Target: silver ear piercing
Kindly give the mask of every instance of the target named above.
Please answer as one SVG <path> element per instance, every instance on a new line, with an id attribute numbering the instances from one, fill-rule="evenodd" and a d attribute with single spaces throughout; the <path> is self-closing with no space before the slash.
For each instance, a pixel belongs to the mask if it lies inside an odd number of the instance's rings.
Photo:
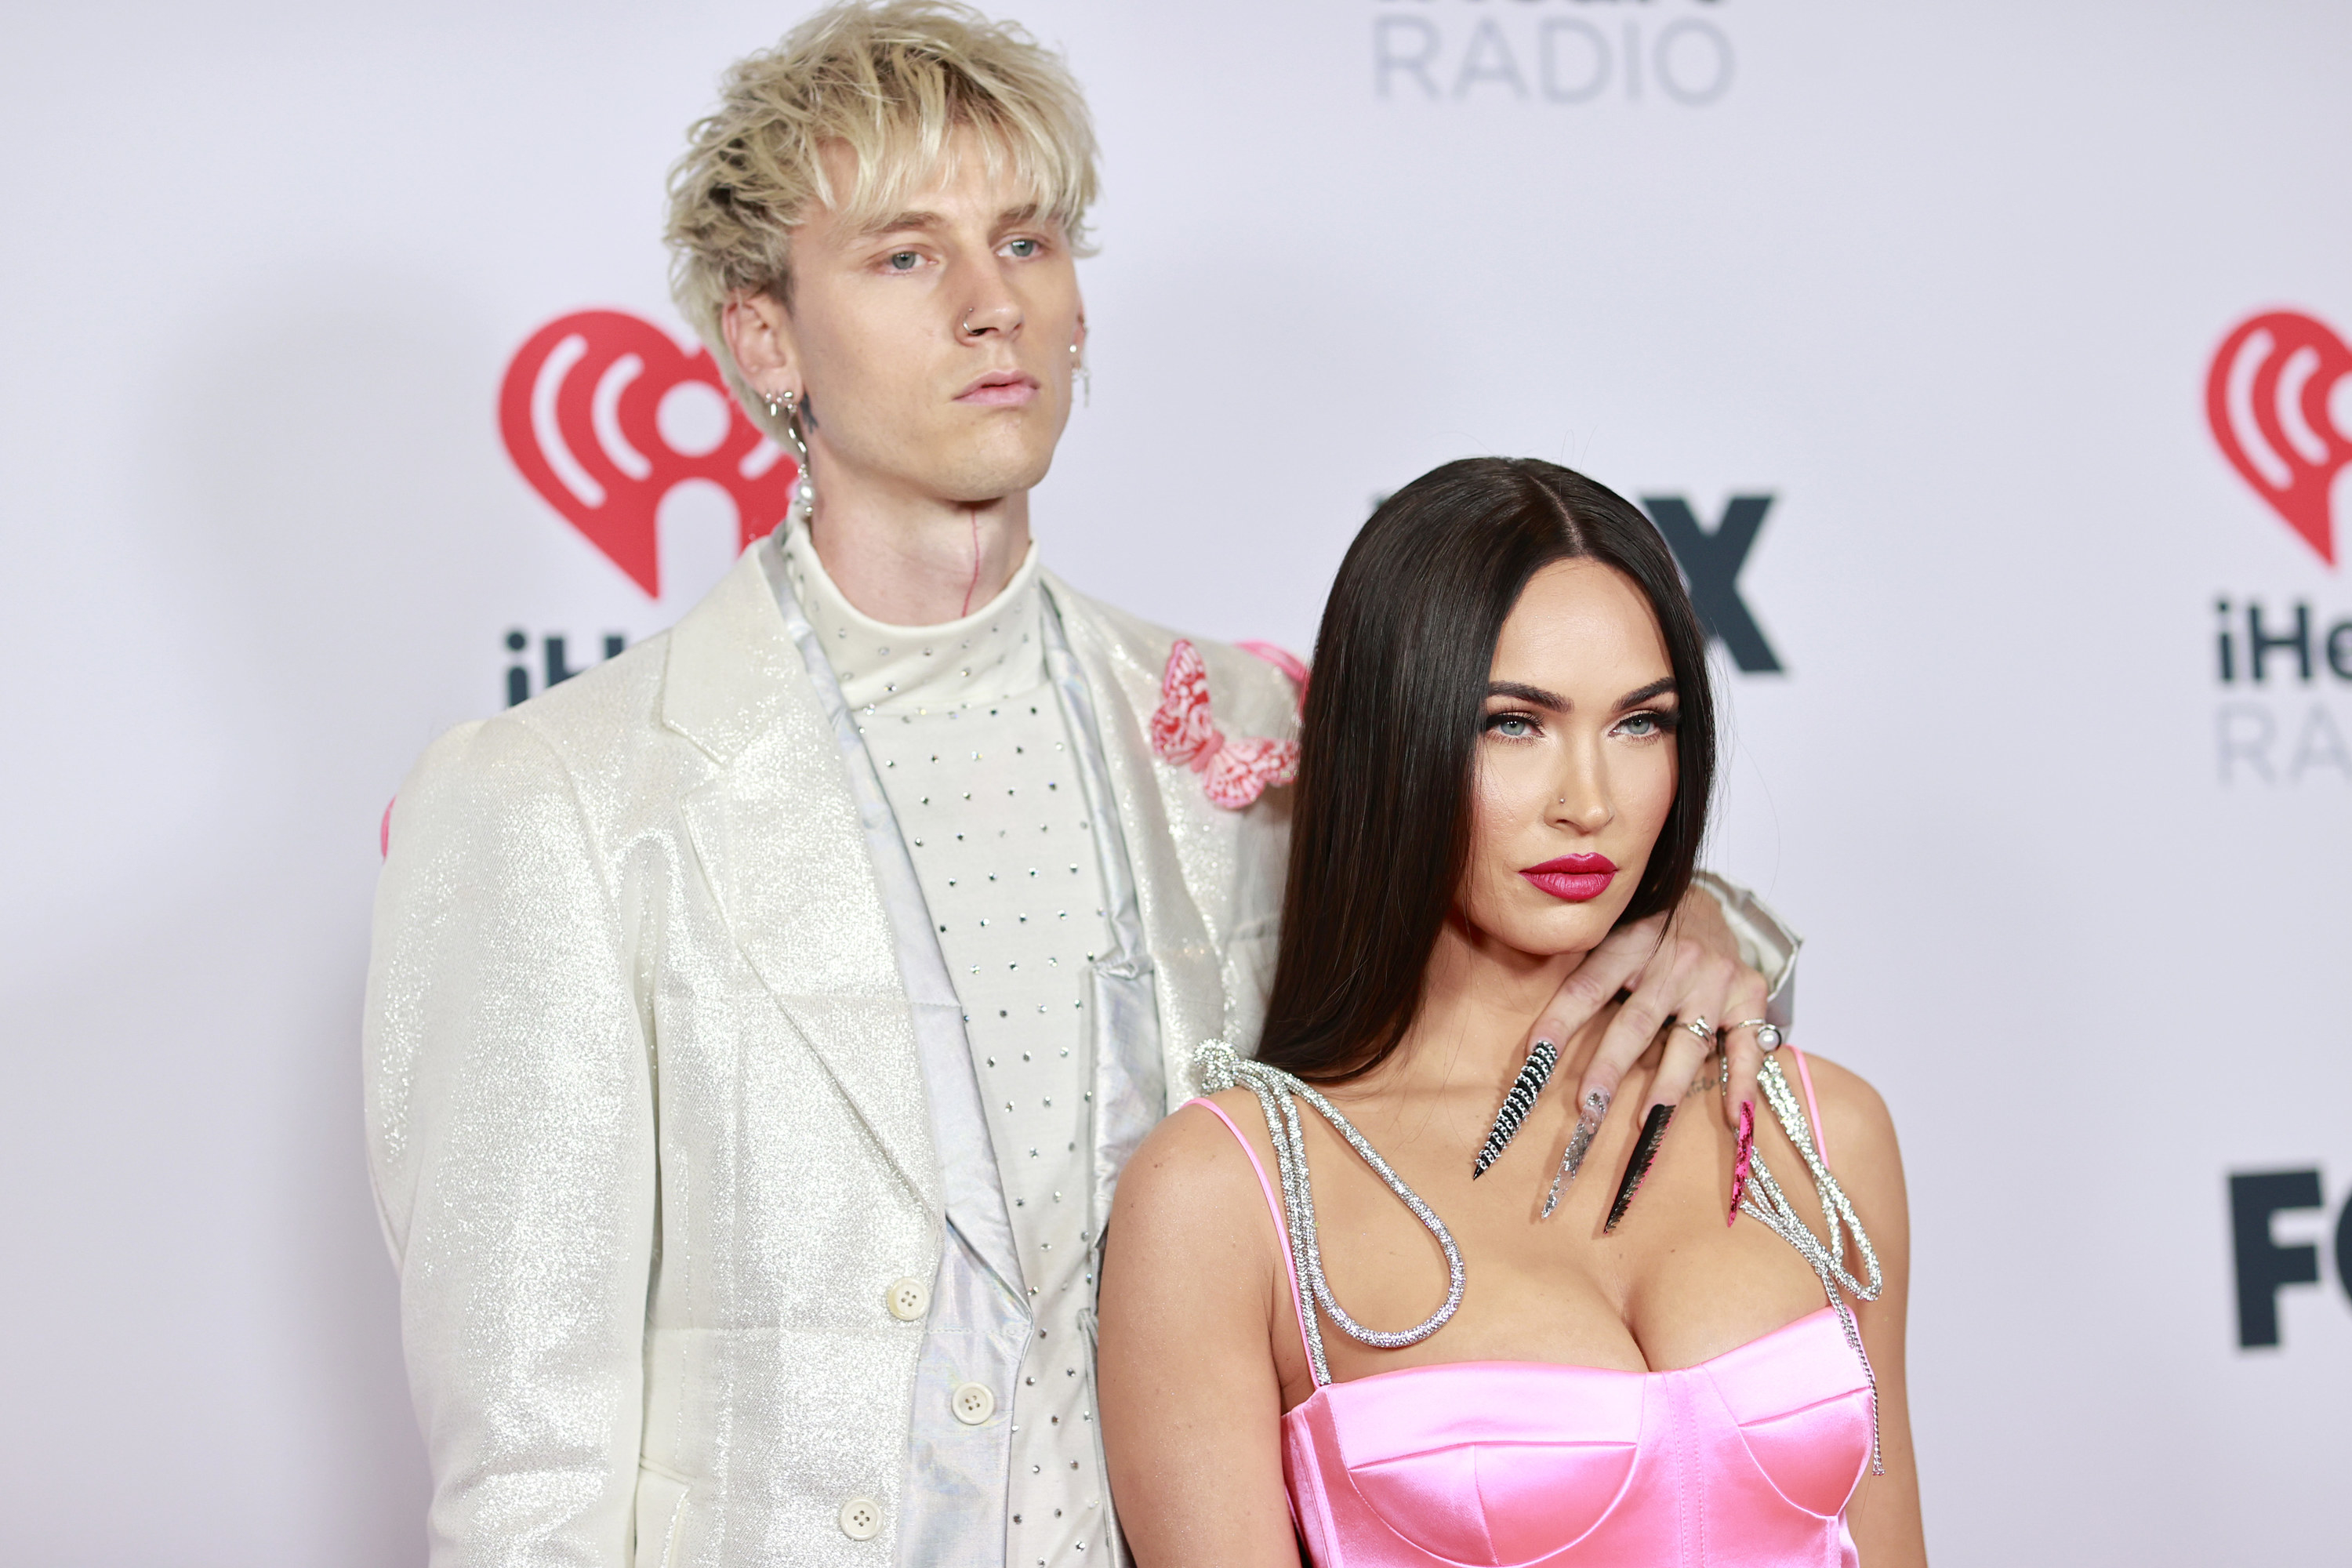
<path id="1" fill-rule="evenodd" d="M 1079 343 L 1074 342 L 1070 346 L 1074 371 L 1080 384 L 1084 406 L 1090 407 L 1091 396 L 1091 382 L 1090 372 L 1083 359 Z"/>
<path id="2" fill-rule="evenodd" d="M 761 392 L 761 396 L 771 419 L 782 421 L 784 435 L 795 457 L 799 472 L 798 499 L 813 505 L 814 492 L 808 448 L 798 416 L 799 397 L 788 390 L 781 392 Z"/>

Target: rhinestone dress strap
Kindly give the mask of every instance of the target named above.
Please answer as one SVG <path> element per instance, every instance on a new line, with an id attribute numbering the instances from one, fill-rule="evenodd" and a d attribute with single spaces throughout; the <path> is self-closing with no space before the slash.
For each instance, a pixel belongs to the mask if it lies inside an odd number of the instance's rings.
<path id="1" fill-rule="evenodd" d="M 1759 1152 L 1751 1156 L 1749 1181 L 1739 1209 L 1787 1240 L 1816 1272 L 1849 1343 L 1861 1363 L 1872 1394 L 1872 1474 L 1884 1475 L 1879 1432 L 1879 1404 L 1875 1376 L 1845 1292 L 1863 1301 L 1877 1301 L 1884 1287 L 1880 1263 L 1857 1215 L 1821 1154 L 1810 1119 L 1774 1056 L 1767 1056 L 1759 1071 L 1759 1083 L 1769 1104 L 1812 1176 L 1828 1235 L 1818 1238 L 1795 1210 Z M 1852 1251 L 1859 1257 L 1864 1271 L 1859 1279 L 1846 1268 L 1849 1232 Z M 1722 1070 L 1727 1083 L 1727 1058 Z"/>
<path id="2" fill-rule="evenodd" d="M 1203 1095 L 1238 1086 L 1249 1088 L 1259 1101 L 1276 1157 L 1294 1279 L 1304 1279 L 1325 1315 L 1346 1335 L 1373 1348 L 1396 1349 L 1425 1341 L 1452 1319 L 1465 1293 L 1465 1271 L 1458 1247 L 1442 1220 L 1410 1188 L 1353 1125 L 1316 1089 L 1288 1073 L 1243 1058 L 1222 1042 L 1209 1042 L 1195 1053 L 1196 1074 Z M 1373 1330 L 1356 1322 L 1337 1301 L 1323 1271 L 1298 1106 L 1300 1100 L 1314 1107 L 1437 1240 L 1448 1264 L 1449 1286 L 1445 1301 L 1423 1323 L 1397 1332 Z M 1316 1386 L 1328 1385 L 1331 1380 L 1318 1313 L 1301 1312 L 1301 1327 Z"/>

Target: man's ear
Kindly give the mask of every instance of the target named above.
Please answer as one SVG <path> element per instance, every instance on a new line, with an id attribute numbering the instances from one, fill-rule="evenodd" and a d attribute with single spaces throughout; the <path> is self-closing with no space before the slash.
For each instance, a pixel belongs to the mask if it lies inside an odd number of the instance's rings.
<path id="1" fill-rule="evenodd" d="M 722 333 L 732 356 L 747 381 L 764 395 L 800 394 L 801 388 L 796 349 L 788 311 L 769 294 L 740 291 L 730 296 L 720 315 Z"/>

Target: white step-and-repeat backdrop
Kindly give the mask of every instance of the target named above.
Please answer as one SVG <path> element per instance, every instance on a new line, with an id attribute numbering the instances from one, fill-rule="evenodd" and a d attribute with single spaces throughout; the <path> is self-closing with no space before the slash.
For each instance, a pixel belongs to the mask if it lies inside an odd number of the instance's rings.
<path id="1" fill-rule="evenodd" d="M 1948 1563 L 2341 1563 L 2352 1367 L 2352 576 L 2351 10 L 2314 0 L 1891 5 L 1852 0 L 1003 0 L 1069 56 L 1092 93 L 1106 151 L 1101 256 L 1085 264 L 1095 384 L 1037 508 L 1048 558 L 1079 584 L 1179 627 L 1307 647 L 1327 580 L 1372 498 L 1444 458 L 1496 451 L 1559 458 L 1646 500 L 1719 634 L 1736 734 L 1714 864 L 1760 889 L 1807 936 L 1800 1038 L 1872 1077 L 1903 1128 L 1916 1212 L 1914 1403 L 1931 1543 Z M 97 4 L 14 8 L 0 52 L 0 645 L 6 648 L 0 978 L 8 1115 L 0 1145 L 0 1498 L 12 1562 L 143 1568 L 391 1568 L 421 1561 L 423 1476 L 360 1146 L 356 1028 L 380 813 L 425 741 L 664 626 L 703 591 L 779 498 L 744 467 L 665 295 L 661 178 L 725 61 L 781 34 L 798 5 Z"/>

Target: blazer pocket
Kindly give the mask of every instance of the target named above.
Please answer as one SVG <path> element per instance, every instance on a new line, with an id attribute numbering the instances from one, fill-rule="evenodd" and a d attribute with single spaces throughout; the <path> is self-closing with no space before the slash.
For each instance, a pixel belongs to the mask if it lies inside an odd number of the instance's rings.
<path id="1" fill-rule="evenodd" d="M 691 1489 L 686 1482 L 667 1472 L 641 1466 L 635 1490 L 634 1568 L 673 1568 L 674 1549 L 684 1508 Z"/>

